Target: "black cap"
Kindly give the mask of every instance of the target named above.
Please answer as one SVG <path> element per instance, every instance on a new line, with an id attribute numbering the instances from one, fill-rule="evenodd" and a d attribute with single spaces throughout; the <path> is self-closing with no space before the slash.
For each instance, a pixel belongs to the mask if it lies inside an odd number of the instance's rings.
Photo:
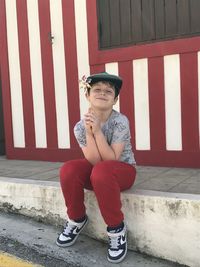
<path id="1" fill-rule="evenodd" d="M 120 90 L 122 86 L 122 78 L 119 76 L 107 73 L 108 72 L 103 72 L 95 74 L 94 74 L 88 77 L 87 78 L 86 82 L 90 85 L 92 85 L 98 82 L 104 81 L 109 82 L 111 82 L 115 87 L 117 95 L 118 95 Z"/>

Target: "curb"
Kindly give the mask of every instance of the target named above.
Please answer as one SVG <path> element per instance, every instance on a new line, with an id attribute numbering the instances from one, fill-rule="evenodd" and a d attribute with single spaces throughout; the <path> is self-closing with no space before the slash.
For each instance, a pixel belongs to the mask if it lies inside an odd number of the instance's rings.
<path id="1" fill-rule="evenodd" d="M 129 231 L 128 239 L 129 249 L 151 255 L 157 257 L 193 267 L 198 267 L 200 260 L 199 252 L 200 248 L 199 238 L 200 234 L 200 195 L 161 192 L 155 191 L 130 189 L 122 193 L 122 205 L 125 216 L 125 220 Z M 0 209 L 25 215 L 33 218 L 38 221 L 48 222 L 57 226 L 63 224 L 66 219 L 66 214 L 64 202 L 59 184 L 58 182 L 51 182 L 0 177 Z M 86 190 L 85 201 L 89 218 L 89 227 L 87 226 L 85 231 L 87 235 L 96 239 L 104 241 L 107 240 L 106 230 L 106 226 L 102 218 L 93 192 Z"/>

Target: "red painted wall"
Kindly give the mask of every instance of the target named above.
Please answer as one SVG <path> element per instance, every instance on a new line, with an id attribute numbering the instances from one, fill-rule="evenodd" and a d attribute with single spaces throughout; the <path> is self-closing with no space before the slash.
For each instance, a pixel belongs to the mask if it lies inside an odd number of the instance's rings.
<path id="1" fill-rule="evenodd" d="M 198 112 L 198 76 L 197 53 L 200 49 L 200 37 L 187 38 L 144 45 L 133 46 L 108 50 L 98 50 L 98 42 L 96 8 L 96 1 L 92 0 L 87 0 L 88 37 L 89 41 L 89 60 L 91 73 L 105 71 L 105 63 L 118 62 L 119 70 L 119 74 L 124 80 L 123 87 L 127 89 L 121 91 L 120 102 L 120 110 L 129 117 L 132 136 L 132 144 L 134 149 L 137 162 L 140 165 L 149 165 L 183 167 L 200 167 L 199 121 Z M 11 102 L 9 75 L 6 21 L 5 0 L 0 0 L 0 66 L 2 81 L 4 120 L 6 143 L 6 154 L 9 159 L 27 159 L 57 161 L 64 161 L 82 156 L 80 149 L 78 146 L 73 133 L 73 127 L 80 118 L 79 101 L 78 74 L 75 27 L 74 4 L 73 0 L 62 0 L 64 37 L 66 69 L 67 82 L 70 132 L 70 149 L 58 149 L 57 132 L 55 126 L 56 122 L 55 109 L 55 98 L 53 72 L 52 48 L 50 43 L 45 36 L 51 31 L 50 26 L 49 0 L 39 1 L 40 35 L 41 41 L 44 92 L 45 100 L 45 108 L 47 132 L 47 148 L 36 148 L 35 141 L 33 111 L 33 103 L 31 85 L 31 77 L 30 68 L 26 5 L 26 0 L 21 0 L 17 7 L 20 60 L 22 83 L 22 92 L 24 113 L 25 133 L 25 148 L 15 148 L 13 144 Z M 166 151 L 165 121 L 164 82 L 163 57 L 164 55 L 180 54 L 181 80 L 182 135 L 183 151 Z M 133 67 L 132 60 L 142 58 L 148 58 L 149 94 L 151 150 L 148 151 L 136 150 L 135 143 L 134 102 L 133 86 L 134 88 L 133 73 Z M 152 88 L 159 88 L 156 91 Z M 187 90 L 188 86 L 192 90 Z"/>

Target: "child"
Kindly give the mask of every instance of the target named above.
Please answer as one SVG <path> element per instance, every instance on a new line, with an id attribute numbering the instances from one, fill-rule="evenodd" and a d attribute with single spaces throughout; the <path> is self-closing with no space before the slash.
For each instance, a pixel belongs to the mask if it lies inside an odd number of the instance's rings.
<path id="1" fill-rule="evenodd" d="M 116 263 L 121 262 L 125 257 L 127 252 L 126 227 L 124 221 L 124 216 L 121 210 L 120 192 L 129 188 L 133 185 L 136 173 L 134 156 L 132 150 L 130 139 L 129 123 L 127 117 L 112 109 L 118 99 L 118 95 L 122 85 L 122 79 L 118 76 L 112 75 L 105 72 L 89 76 L 86 81 L 87 88 L 86 93 L 86 97 L 90 104 L 90 108 L 82 120 L 77 123 L 74 128 L 74 132 L 77 140 L 83 152 L 85 158 L 66 162 L 60 170 L 60 178 L 61 186 L 67 208 L 68 220 L 64 229 L 57 239 L 57 245 L 63 247 L 71 246 L 76 240 L 88 221 L 84 204 L 84 188 L 93 190 L 97 199 L 100 211 L 107 226 L 107 233 L 109 238 L 108 255 L 108 261 Z"/>

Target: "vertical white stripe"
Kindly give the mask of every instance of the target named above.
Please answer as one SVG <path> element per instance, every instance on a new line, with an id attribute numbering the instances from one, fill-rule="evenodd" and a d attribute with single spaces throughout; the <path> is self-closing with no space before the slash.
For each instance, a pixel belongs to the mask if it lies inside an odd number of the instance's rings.
<path id="1" fill-rule="evenodd" d="M 24 127 L 23 108 L 22 99 L 21 78 L 20 67 L 19 56 L 18 33 L 17 23 L 16 4 L 16 0 L 5 0 L 6 6 L 7 30 L 8 54 L 10 79 L 11 95 L 12 119 L 13 129 L 14 147 L 25 147 Z"/>
<path id="2" fill-rule="evenodd" d="M 86 4 L 86 0 L 74 0 L 75 8 L 75 18 L 76 32 L 77 50 L 78 70 L 78 75 L 80 80 L 84 75 L 89 76 L 90 72 L 89 60 L 88 47 L 88 38 L 87 25 Z M 80 89 L 80 109 L 81 117 L 87 112 L 88 108 L 88 103 L 85 97 L 84 91 Z"/>
<path id="3" fill-rule="evenodd" d="M 166 146 L 167 150 L 182 150 L 182 144 L 181 121 L 181 107 L 180 84 L 180 62 L 179 55 L 170 55 L 164 57 L 164 66 L 165 88 L 165 103 L 166 125 Z"/>
<path id="4" fill-rule="evenodd" d="M 135 118 L 135 122 L 136 144 L 136 149 L 139 150 L 150 150 L 150 137 L 149 116 L 149 103 L 148 82 L 148 64 L 147 59 L 138 59 L 140 60 L 135 60 L 133 61 L 134 93 Z"/>
<path id="5" fill-rule="evenodd" d="M 199 114 L 198 119 L 199 117 L 199 123 L 198 121 L 199 125 L 199 145 L 200 143 L 200 52 L 198 52 L 198 109 L 199 113 L 197 114 Z"/>
<path id="6" fill-rule="evenodd" d="M 108 74 L 118 75 L 119 71 L 118 70 L 118 63 L 114 62 L 116 63 L 109 63 L 105 64 L 105 68 L 106 72 L 110 73 Z M 120 111 L 120 106 L 119 102 L 120 100 L 120 96 L 117 102 L 114 107 L 115 110 Z"/>
<path id="7" fill-rule="evenodd" d="M 27 1 L 28 25 L 29 36 L 30 52 L 31 75 L 32 83 L 33 104 L 34 112 L 35 135 L 36 141 L 36 148 L 47 148 L 46 131 L 46 127 L 45 112 L 44 103 L 43 84 L 42 69 L 41 58 L 40 35 L 39 27 L 38 4 L 38 0 L 33 0 L 31 1 Z"/>
<path id="8" fill-rule="evenodd" d="M 69 123 L 68 112 L 67 89 L 66 76 L 64 47 L 63 28 L 62 7 L 61 0 L 50 0 L 51 27 L 52 33 L 54 37 L 52 46 L 53 56 L 54 75 L 55 87 L 56 110 L 57 120 L 58 145 L 59 148 L 69 148 L 70 146 Z"/>

